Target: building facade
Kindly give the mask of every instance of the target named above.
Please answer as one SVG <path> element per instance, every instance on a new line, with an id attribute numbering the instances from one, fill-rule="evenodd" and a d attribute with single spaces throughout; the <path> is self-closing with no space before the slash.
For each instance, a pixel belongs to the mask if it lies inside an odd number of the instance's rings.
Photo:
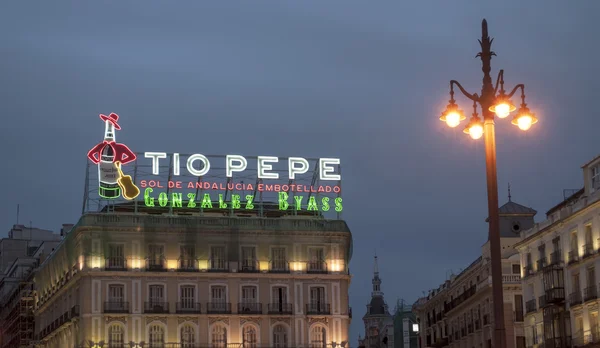
<path id="1" fill-rule="evenodd" d="M 493 328 L 491 274 L 489 241 L 482 246 L 482 255 L 458 275 L 453 275 L 435 290 L 431 290 L 427 296 L 419 299 L 412 307 L 419 323 L 420 347 L 492 348 Z M 525 348 L 525 339 L 523 325 L 524 320 L 519 255 L 514 246 L 519 240 L 519 230 L 532 227 L 536 211 L 511 201 L 509 195 L 509 202 L 499 208 L 501 237 L 504 302 L 504 311 L 507 347 Z"/>
<path id="2" fill-rule="evenodd" d="M 528 346 L 546 348 L 580 346 L 600 346 L 600 333 L 598 323 L 598 282 L 600 278 L 600 258 L 598 252 L 600 248 L 600 156 L 582 166 L 584 183 L 583 188 L 579 190 L 572 190 L 561 203 L 549 210 L 546 215 L 546 220 L 537 224 L 532 228 L 522 232 L 522 240 L 517 247 L 521 256 L 526 317 L 525 327 Z"/>
<path id="3" fill-rule="evenodd" d="M 40 262 L 47 255 L 59 244 L 60 236 L 50 231 L 16 224 L 8 233 L 8 238 L 0 239 L 0 264 L 3 268 L 0 274 L 0 348 L 29 348 L 34 337 L 34 299 L 35 289 L 33 281 L 33 275 Z"/>
<path id="4" fill-rule="evenodd" d="M 36 306 L 36 347 L 128 347 L 132 346 L 157 347 L 338 347 L 348 346 L 348 332 L 350 320 L 348 293 L 350 278 L 348 271 L 352 241 L 350 230 L 344 221 L 299 215 L 264 218 L 205 213 L 201 215 L 173 215 L 120 213 L 118 209 L 113 213 L 84 214 L 64 241 L 40 267 L 35 276 L 37 289 Z"/>
<path id="5" fill-rule="evenodd" d="M 404 300 L 399 300 L 394 311 L 393 319 L 394 321 L 394 348 L 418 348 L 418 328 L 416 317 L 412 311 L 412 307 L 405 304 Z"/>
<path id="6" fill-rule="evenodd" d="M 377 256 L 375 256 L 374 263 L 374 275 L 372 281 L 372 287 L 371 300 L 367 306 L 367 310 L 363 318 L 365 329 L 365 334 L 364 338 L 359 337 L 359 347 L 371 348 L 394 347 L 394 323 L 393 318 L 389 311 L 388 305 L 385 301 L 381 286 L 382 281 L 379 275 L 378 262 Z"/>

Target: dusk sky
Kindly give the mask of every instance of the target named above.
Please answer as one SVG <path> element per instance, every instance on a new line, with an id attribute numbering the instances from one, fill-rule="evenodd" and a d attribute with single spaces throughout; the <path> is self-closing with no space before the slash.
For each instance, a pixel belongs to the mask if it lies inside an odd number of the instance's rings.
<path id="1" fill-rule="evenodd" d="M 123 130 L 118 139 L 137 151 L 318 157 L 341 157 L 345 217 L 353 233 L 351 305 L 354 313 L 350 345 L 363 330 L 362 316 L 370 297 L 374 252 L 379 256 L 383 291 L 391 309 L 399 297 L 411 302 L 477 258 L 487 237 L 487 208 L 483 138 L 476 142 L 461 132 L 463 127 L 450 129 L 437 119 L 448 101 L 448 80 L 457 79 L 472 92 L 479 92 L 482 78 L 478 39 L 481 35 L 481 19 L 487 18 L 496 56 L 492 61 L 493 74 L 504 68 L 507 87 L 525 83 L 528 103 L 540 121 L 527 133 L 510 124 L 510 118 L 498 122 L 497 133 L 500 206 L 507 201 L 507 184 L 511 184 L 513 201 L 538 210 L 537 222 L 545 218 L 544 212 L 562 199 L 562 190 L 582 187 L 581 165 L 600 153 L 598 90 L 598 1 L 546 1 L 516 1 L 476 2 L 421 2 L 409 5 L 398 2 L 286 1 L 205 2 L 199 1 L 36 1 L 4 1 L 0 6 L 0 110 L 3 121 L 0 143 L 5 159 L 0 179 L 4 186 L 0 207 L 1 237 L 16 221 L 16 205 L 20 203 L 20 222 L 58 231 L 62 223 L 76 223 L 81 212 L 87 151 L 101 139 L 104 130 L 97 114 L 119 113 Z M 458 102 L 469 116 L 472 104 L 459 96 Z"/>

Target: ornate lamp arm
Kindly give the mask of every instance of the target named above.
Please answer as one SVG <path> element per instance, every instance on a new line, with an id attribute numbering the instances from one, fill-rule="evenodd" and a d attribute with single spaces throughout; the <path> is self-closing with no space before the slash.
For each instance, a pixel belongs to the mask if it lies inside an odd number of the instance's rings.
<path id="1" fill-rule="evenodd" d="M 519 84 L 515 86 L 512 91 L 508 94 L 508 98 L 511 98 L 516 92 L 516 91 L 520 88 L 522 92 L 522 97 L 523 99 L 525 95 L 524 90 L 524 84 Z"/>
<path id="2" fill-rule="evenodd" d="M 475 93 L 474 95 L 469 93 L 463 88 L 459 82 L 455 80 L 450 80 L 451 95 L 453 95 L 453 85 L 457 85 L 460 90 L 464 96 L 475 102 L 477 102 L 479 101 L 479 97 Z"/>
<path id="3" fill-rule="evenodd" d="M 500 85 L 501 87 L 502 92 L 504 89 L 503 84 L 504 86 L 503 74 L 503 70 L 499 70 L 498 76 L 496 82 L 494 90 L 494 95 L 496 95 L 496 94 Z"/>

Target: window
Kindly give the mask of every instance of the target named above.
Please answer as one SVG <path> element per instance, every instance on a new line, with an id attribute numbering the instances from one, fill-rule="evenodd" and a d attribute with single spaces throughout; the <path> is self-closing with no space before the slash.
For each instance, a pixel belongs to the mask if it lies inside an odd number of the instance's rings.
<path id="1" fill-rule="evenodd" d="M 195 247 L 192 245 L 184 245 L 180 246 L 180 265 L 179 265 L 181 269 L 195 269 L 196 264 L 195 255 Z"/>
<path id="2" fill-rule="evenodd" d="M 531 268 L 532 266 L 532 257 L 531 253 L 527 253 L 526 258 L 526 266 L 527 268 Z"/>
<path id="3" fill-rule="evenodd" d="M 123 244 L 116 244 L 112 243 L 108 245 L 108 254 L 107 267 L 115 269 L 124 269 L 125 268 L 124 248 Z"/>
<path id="4" fill-rule="evenodd" d="M 241 248 L 242 253 L 242 266 L 241 270 L 244 271 L 244 270 L 249 271 L 253 271 L 257 269 L 256 264 L 256 248 L 254 247 L 250 247 L 246 246 Z"/>
<path id="5" fill-rule="evenodd" d="M 515 274 L 520 274 L 520 265 L 518 264 L 513 264 L 512 267 L 512 273 Z"/>
<path id="6" fill-rule="evenodd" d="M 579 292 L 580 290 L 580 277 L 578 273 L 574 274 L 573 274 L 572 278 L 573 292 Z"/>
<path id="7" fill-rule="evenodd" d="M 210 252 L 210 268 L 213 269 L 219 270 L 223 270 L 227 269 L 226 265 L 225 254 L 225 247 L 221 246 L 212 246 Z"/>
<path id="8" fill-rule="evenodd" d="M 195 286 L 191 285 L 185 285 L 180 287 L 181 303 L 181 309 L 186 310 L 190 310 L 195 309 Z"/>
<path id="9" fill-rule="evenodd" d="M 149 288 L 149 300 L 151 304 L 162 305 L 162 304 L 164 300 L 164 286 L 162 285 L 150 285 Z"/>
<path id="10" fill-rule="evenodd" d="M 592 341 L 596 343 L 599 337 L 598 324 L 598 312 L 590 312 L 589 316 L 590 326 L 590 330 L 592 334 Z"/>
<path id="11" fill-rule="evenodd" d="M 109 347 L 113 348 L 125 348 L 124 341 L 124 331 L 122 326 L 118 324 L 112 324 L 109 326 L 108 335 Z"/>
<path id="12" fill-rule="evenodd" d="M 282 324 L 278 324 L 273 327 L 273 348 L 287 348 L 288 346 L 288 340 L 287 329 Z"/>
<path id="13" fill-rule="evenodd" d="M 327 341 L 326 330 L 324 327 L 320 326 L 316 325 L 318 326 L 313 326 L 310 331 L 310 339 L 309 337 L 310 342 L 309 343 L 311 348 L 326 348 L 327 344 Z"/>
<path id="14" fill-rule="evenodd" d="M 246 348 L 256 348 L 257 346 L 257 332 L 255 327 L 251 325 L 245 325 L 243 329 L 243 347 Z"/>
<path id="15" fill-rule="evenodd" d="M 251 304 L 256 303 L 257 297 L 257 288 L 254 286 L 243 286 L 242 289 L 242 303 L 249 303 Z"/>
<path id="16" fill-rule="evenodd" d="M 327 269 L 325 269 L 324 256 L 324 252 L 323 248 L 310 248 L 309 251 L 309 270 L 314 271 L 323 271 Z"/>
<path id="17" fill-rule="evenodd" d="M 164 245 L 150 244 L 148 246 L 148 264 L 150 268 L 163 268 L 164 266 Z"/>
<path id="18" fill-rule="evenodd" d="M 213 326 L 211 334 L 211 339 L 212 347 L 215 348 L 226 348 L 227 344 L 227 329 L 223 326 L 218 324 Z"/>
<path id="19" fill-rule="evenodd" d="M 152 348 L 164 348 L 165 342 L 165 334 L 164 329 L 162 326 L 154 324 L 156 325 L 150 325 L 149 336 L 149 347 Z"/>
<path id="20" fill-rule="evenodd" d="M 226 293 L 226 286 L 211 286 L 211 301 L 209 310 L 221 312 L 226 311 L 230 308 L 228 308 Z"/>
<path id="21" fill-rule="evenodd" d="M 122 311 L 126 309 L 125 305 L 124 296 L 124 285 L 118 284 L 110 284 L 108 287 L 108 301 L 105 305 L 105 310 L 112 311 Z"/>
<path id="22" fill-rule="evenodd" d="M 578 243 L 577 232 L 575 231 L 574 230 L 571 234 L 571 251 L 572 251 L 576 252 L 578 249 Z"/>
<path id="23" fill-rule="evenodd" d="M 273 303 L 278 304 L 286 304 L 287 302 L 287 288 L 285 287 L 273 287 L 272 290 L 272 299 Z"/>
<path id="24" fill-rule="evenodd" d="M 282 247 L 275 247 L 271 249 L 271 269 L 277 271 L 284 271 L 288 269 L 288 266 L 286 254 L 286 249 Z"/>
<path id="25" fill-rule="evenodd" d="M 195 346 L 195 332 L 194 328 L 190 325 L 187 324 L 182 326 L 180 331 L 181 343 L 181 348 L 194 348 Z"/>
<path id="26" fill-rule="evenodd" d="M 526 344 L 525 337 L 523 336 L 516 336 L 516 348 L 526 348 Z"/>
<path id="27" fill-rule="evenodd" d="M 327 308 L 325 301 L 325 287 L 310 287 L 310 306 L 309 311 L 314 312 L 320 313 L 324 312 Z"/>
<path id="28" fill-rule="evenodd" d="M 587 269 L 587 286 L 591 289 L 593 288 L 595 293 L 595 286 L 596 282 L 595 277 L 595 269 L 594 267 L 590 267 L 588 268 Z"/>
<path id="29" fill-rule="evenodd" d="M 597 165 L 591 168 L 591 178 L 592 188 L 594 191 L 600 188 L 600 165 Z"/>

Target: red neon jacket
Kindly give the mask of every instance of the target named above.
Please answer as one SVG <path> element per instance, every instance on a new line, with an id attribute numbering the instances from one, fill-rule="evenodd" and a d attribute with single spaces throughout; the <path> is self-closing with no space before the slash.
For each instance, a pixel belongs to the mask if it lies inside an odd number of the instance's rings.
<path id="1" fill-rule="evenodd" d="M 88 158 L 95 164 L 99 163 L 101 158 L 101 154 L 106 146 L 110 146 L 113 150 L 114 155 L 115 154 L 113 162 L 119 161 L 121 164 L 125 164 L 135 160 L 136 156 L 126 145 L 112 141 L 104 141 L 91 149 L 88 153 Z"/>

